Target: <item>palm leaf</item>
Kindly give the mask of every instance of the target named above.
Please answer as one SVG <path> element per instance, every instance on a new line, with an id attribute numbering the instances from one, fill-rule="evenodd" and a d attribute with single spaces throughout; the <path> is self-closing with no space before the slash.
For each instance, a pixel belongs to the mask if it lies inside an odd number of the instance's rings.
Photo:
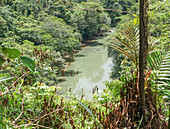
<path id="1" fill-rule="evenodd" d="M 155 50 L 154 50 L 157 45 L 158 45 L 159 41 L 160 40 L 157 40 L 153 37 L 149 36 L 148 39 L 148 54 L 147 61 L 149 69 L 153 70 L 158 71 L 158 72 L 157 76 L 153 79 L 155 83 L 158 87 L 159 90 L 160 88 L 161 94 L 167 95 L 166 90 L 170 85 L 170 55 L 169 53 L 165 53 L 165 51 Z M 114 49 L 120 52 L 130 59 L 136 66 L 137 67 L 139 63 L 138 64 L 139 50 L 139 29 L 137 28 L 128 28 L 120 32 L 113 38 L 115 42 L 109 43 L 108 46 L 109 47 L 112 49 Z"/>
<path id="2" fill-rule="evenodd" d="M 148 56 L 148 64 L 152 70 L 158 71 L 157 77 L 153 78 L 154 80 L 155 85 L 156 83 L 158 90 L 159 88 L 159 93 L 163 95 L 168 97 L 169 92 L 170 88 L 170 54 L 165 52 L 159 51 L 152 51 Z"/>
<path id="3" fill-rule="evenodd" d="M 139 33 L 138 29 L 134 28 L 128 28 L 126 29 L 121 32 L 119 32 L 113 39 L 117 42 L 115 43 L 109 43 L 108 45 L 109 47 L 118 51 L 125 55 L 127 57 L 137 66 L 138 62 L 138 58 L 139 46 Z"/>

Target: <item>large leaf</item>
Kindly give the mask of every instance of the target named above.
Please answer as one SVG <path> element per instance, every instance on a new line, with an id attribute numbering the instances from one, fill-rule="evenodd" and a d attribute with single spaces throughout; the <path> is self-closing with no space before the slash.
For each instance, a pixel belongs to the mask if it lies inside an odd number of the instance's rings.
<path id="1" fill-rule="evenodd" d="M 148 55 L 148 59 L 147 57 L 148 64 L 152 70 L 158 70 L 159 69 L 162 62 L 163 62 L 163 56 L 164 58 L 163 54 L 164 53 L 159 50 L 155 51 L 151 51 Z"/>
<path id="2" fill-rule="evenodd" d="M 21 54 L 19 50 L 15 49 L 7 48 L 2 47 L 4 48 L 1 48 L 2 53 L 10 59 L 12 59 L 19 58 Z"/>
<path id="3" fill-rule="evenodd" d="M 137 67 L 139 60 L 138 61 L 139 56 L 139 29 L 137 28 L 128 28 L 124 30 L 123 30 L 116 35 L 115 36 L 113 39 L 117 42 L 109 43 L 108 45 L 109 47 L 114 49 L 120 52 L 130 59 Z M 149 52 L 153 50 L 156 45 L 155 44 L 159 41 L 157 40 L 156 40 L 152 37 L 148 37 L 149 42 L 148 51 Z M 157 63 L 155 67 L 158 65 Z M 157 56 L 159 56 L 158 54 Z"/>
<path id="4" fill-rule="evenodd" d="M 120 52 L 130 59 L 136 66 L 138 64 L 139 42 L 139 33 L 138 29 L 134 28 L 128 28 L 124 30 L 115 36 L 115 38 L 113 38 L 116 42 L 108 44 L 109 47 L 114 49 Z"/>
<path id="5" fill-rule="evenodd" d="M 21 56 L 20 58 L 23 63 L 33 72 L 35 71 L 35 64 L 34 60 L 33 60 L 30 58 L 26 56 Z"/>
<path id="6" fill-rule="evenodd" d="M 157 76 L 153 78 L 153 80 L 159 90 L 159 93 L 163 95 L 164 96 L 170 97 L 169 93 L 170 81 L 170 54 L 165 52 L 160 51 L 156 50 L 158 51 L 153 51 L 149 53 L 148 58 L 148 63 L 151 69 L 157 71 Z"/>

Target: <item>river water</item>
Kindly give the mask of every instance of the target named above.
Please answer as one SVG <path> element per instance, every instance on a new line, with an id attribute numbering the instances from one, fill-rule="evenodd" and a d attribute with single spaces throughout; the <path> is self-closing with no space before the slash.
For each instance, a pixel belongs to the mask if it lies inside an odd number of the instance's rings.
<path id="1" fill-rule="evenodd" d="M 65 71 L 65 76 L 63 77 L 66 81 L 59 83 L 59 87 L 62 87 L 62 92 L 65 93 L 71 88 L 72 89 L 71 91 L 73 94 L 81 96 L 83 94 L 84 94 L 86 98 L 91 98 L 92 95 L 91 95 L 93 88 L 97 86 L 100 92 L 101 91 L 105 88 L 104 80 L 105 81 L 109 81 L 113 80 L 109 77 L 111 70 L 111 69 L 113 66 L 112 58 L 109 58 L 107 53 L 107 48 L 103 46 L 106 42 L 108 38 L 110 38 L 113 34 L 113 32 L 107 32 L 105 36 L 100 37 L 96 37 L 95 40 L 91 40 L 87 41 L 88 46 L 82 48 L 79 52 L 75 54 L 75 61 L 71 63 Z"/>

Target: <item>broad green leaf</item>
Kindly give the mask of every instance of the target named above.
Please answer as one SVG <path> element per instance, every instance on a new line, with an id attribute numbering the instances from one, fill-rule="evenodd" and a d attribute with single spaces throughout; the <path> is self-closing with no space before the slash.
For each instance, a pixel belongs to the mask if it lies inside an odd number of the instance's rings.
<path id="1" fill-rule="evenodd" d="M 10 59 L 12 59 L 19 58 L 21 54 L 19 50 L 15 49 L 7 48 L 2 47 L 4 48 L 1 48 L 2 53 Z"/>
<path id="2" fill-rule="evenodd" d="M 15 77 L 10 77 L 8 78 L 0 78 L 0 82 L 12 79 Z"/>
<path id="3" fill-rule="evenodd" d="M 33 72 L 35 71 L 35 64 L 34 60 L 33 60 L 30 58 L 26 56 L 20 56 L 21 61 Z"/>

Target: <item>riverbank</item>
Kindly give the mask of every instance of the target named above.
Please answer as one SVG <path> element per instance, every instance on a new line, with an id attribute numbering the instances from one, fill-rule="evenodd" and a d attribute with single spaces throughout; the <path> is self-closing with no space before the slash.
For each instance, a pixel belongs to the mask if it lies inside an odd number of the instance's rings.
<path id="1" fill-rule="evenodd" d="M 97 38 L 103 38 L 104 39 L 108 33 L 110 34 L 112 34 L 108 32 L 104 32 L 104 34 L 99 36 L 93 37 L 91 39 L 87 39 L 84 41 L 82 41 L 82 45 L 81 45 L 80 49 L 77 49 L 73 50 L 73 54 L 71 55 L 65 55 L 63 58 L 65 61 L 64 65 L 66 66 L 58 72 L 62 74 L 60 75 L 63 76 L 63 73 L 62 72 L 67 70 L 67 69 L 70 65 L 71 63 L 75 61 L 75 57 L 74 56 L 80 51 L 86 47 L 92 46 L 98 43 L 96 43 Z M 99 51 L 96 49 L 94 49 L 94 51 Z M 113 34 L 113 31 L 109 31 L 112 32 Z"/>
<path id="2" fill-rule="evenodd" d="M 91 40 L 87 40 L 87 41 L 82 43 L 86 44 L 85 46 L 81 47 L 81 50 L 80 50 L 74 54 L 75 60 L 69 64 L 67 62 L 67 65 L 65 69 L 61 72 L 62 76 L 61 79 L 65 81 L 59 83 L 58 86 L 62 88 L 61 92 L 65 94 L 70 89 L 72 89 L 72 93 L 76 95 L 80 95 L 84 94 L 87 98 L 91 98 L 91 93 L 94 87 L 98 86 L 99 91 L 104 89 L 105 87 L 104 81 L 110 81 L 112 80 L 109 76 L 112 68 L 114 64 L 112 63 L 112 59 L 108 57 L 107 50 L 108 49 L 103 47 L 103 46 L 106 42 L 113 34 L 114 33 L 108 32 L 104 34 L 107 36 L 96 37 Z"/>

